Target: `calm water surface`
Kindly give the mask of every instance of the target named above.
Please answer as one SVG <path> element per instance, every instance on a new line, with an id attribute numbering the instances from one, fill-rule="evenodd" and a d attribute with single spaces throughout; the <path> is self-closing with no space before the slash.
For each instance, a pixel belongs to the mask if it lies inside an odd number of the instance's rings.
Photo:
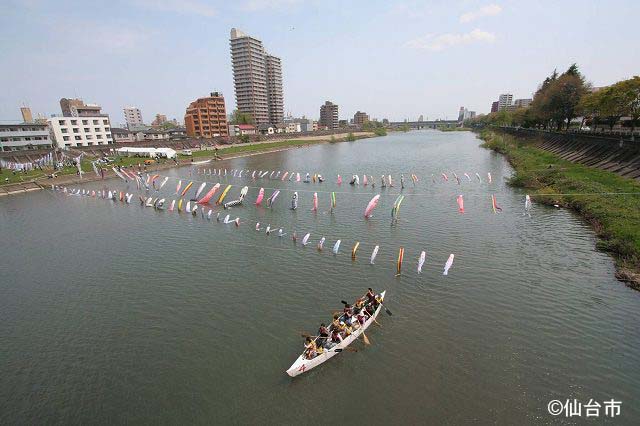
<path id="1" fill-rule="evenodd" d="M 480 147 L 473 134 L 424 131 L 346 143 L 321 145 L 215 163 L 216 168 L 321 172 L 328 180 L 322 184 L 224 178 L 234 185 L 228 199 L 236 198 L 241 186 L 250 185 L 249 200 L 254 201 L 259 186 L 283 189 L 273 209 L 257 208 L 248 203 L 229 212 L 243 221 L 239 228 L 182 214 L 45 191 L 0 199 L 0 225 L 4 250 L 0 260 L 0 424 L 112 424 L 116 423 L 181 424 L 294 424 L 338 422 L 399 423 L 562 423 L 546 413 L 550 399 L 623 400 L 620 424 L 637 424 L 640 417 L 640 334 L 638 330 L 640 295 L 615 280 L 612 259 L 594 250 L 595 236 L 583 222 L 568 212 L 534 204 L 530 217 L 522 215 L 524 195 L 504 184 L 512 171 L 502 157 Z M 367 333 L 372 345 L 354 344 L 358 353 L 345 353 L 293 380 L 284 373 L 302 349 L 301 331 L 313 332 L 345 299 L 353 300 L 369 286 L 386 291 L 391 317 L 384 315 Z M 380 189 L 380 174 L 416 173 L 421 179 L 416 187 L 408 183 L 399 224 L 391 226 L 389 212 L 400 188 Z M 308 247 L 253 231 L 256 222 L 312 235 Z M 183 179 L 221 181 L 215 176 L 202 176 L 189 167 L 164 172 Z M 346 185 L 350 174 L 376 175 L 377 188 Z M 362 219 L 364 207 L 375 193 L 383 194 L 373 219 Z M 84 185 L 92 189 L 128 189 L 120 179 Z M 406 248 L 403 275 L 395 278 L 395 257 L 400 246 Z M 328 191 L 337 191 L 337 210 L 328 215 Z M 299 210 L 288 210 L 292 190 L 300 190 Z M 442 268 L 450 252 L 456 257 L 448 277 L 442 276 Z M 460 175 L 461 185 L 438 178 L 441 171 Z M 428 252 L 422 275 L 416 273 L 417 259 L 422 250 Z M 320 212 L 310 212 L 312 191 L 319 191 Z M 489 195 L 494 194 L 505 212 L 493 214 Z M 455 197 L 464 193 L 466 214 L 458 214 Z M 353 263 L 349 253 L 356 240 L 361 242 L 358 259 Z M 375 266 L 367 262 L 375 244 L 381 247 Z M 170 199 L 177 183 L 170 179 L 162 194 Z M 335 239 L 343 240 L 339 255 L 330 254 Z M 325 250 L 319 254 L 314 245 L 325 235 Z M 339 172 L 346 181 L 339 188 L 334 181 Z M 493 174 L 493 184 L 486 183 L 486 172 Z"/>

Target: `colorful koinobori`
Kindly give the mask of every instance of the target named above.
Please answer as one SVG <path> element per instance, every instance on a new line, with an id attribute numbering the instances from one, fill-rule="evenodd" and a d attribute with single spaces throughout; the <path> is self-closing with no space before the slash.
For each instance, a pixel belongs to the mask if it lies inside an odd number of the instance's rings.
<path id="1" fill-rule="evenodd" d="M 71 196 L 82 196 L 100 199 L 119 201 L 125 204 L 130 204 L 134 194 L 127 192 L 111 190 L 100 190 L 70 189 L 58 186 L 52 186 L 51 190 Z M 206 207 L 198 208 L 199 201 L 187 200 L 186 205 L 181 197 L 176 204 L 176 200 L 172 200 L 167 211 L 172 212 L 177 209 L 178 214 L 184 211 L 195 216 L 200 212 L 201 217 L 211 221 L 214 211 L 211 207 L 206 211 Z M 152 207 L 157 210 L 165 210 L 166 199 L 159 197 L 147 197 L 139 196 L 140 205 L 146 207 Z M 242 203 L 247 194 L 248 189 L 245 185 L 241 191 L 238 199 L 224 204 L 225 209 Z M 401 246 L 396 262 L 396 275 L 401 275 L 405 251 Z M 221 222 L 227 224 L 234 224 L 238 228 L 242 222 L 239 217 L 232 219 L 229 214 Z M 361 245 L 361 241 L 356 241 L 351 251 L 351 259 L 355 262 L 357 258 L 356 254 Z M 370 258 L 370 264 L 374 265 L 380 246 L 374 245 Z M 418 260 L 418 273 L 421 273 L 425 260 L 425 252 L 422 251 Z M 448 271 L 452 266 L 454 254 L 451 254 L 444 267 L 444 275 L 448 275 Z M 338 256 L 341 244 L 341 239 L 336 239 L 331 252 Z M 302 239 L 302 246 L 306 246 L 312 234 L 307 232 Z M 317 245 L 320 252 L 323 248 L 327 237 L 322 237 Z M 297 242 L 297 234 L 294 230 L 291 240 L 295 246 Z M 287 235 L 281 227 L 278 232 L 279 238 Z M 271 225 L 266 228 L 266 235 L 270 235 Z M 220 223 L 220 215 L 218 211 L 216 221 Z M 256 223 L 255 229 L 260 231 L 260 224 Z M 231 186 L 230 184 L 223 193 L 227 193 Z M 205 197 L 212 196 L 208 193 Z"/>
<path id="2" fill-rule="evenodd" d="M 126 182 L 133 179 L 139 188 L 144 187 L 147 191 L 151 189 L 150 184 L 157 191 L 161 190 L 171 177 L 165 176 L 160 185 L 156 188 L 155 181 L 161 176 L 157 174 L 152 176 L 147 174 L 146 179 L 142 179 L 142 175 L 128 172 L 124 169 L 119 170 L 114 167 L 113 172 Z M 220 187 L 220 183 L 216 183 L 199 201 L 198 198 L 204 191 L 208 182 L 198 182 L 200 185 L 191 201 L 195 201 L 199 204 L 207 204 Z M 298 208 L 298 191 L 287 189 L 275 189 L 267 199 L 266 206 L 271 208 L 281 191 L 294 191 L 291 206 L 292 211 Z M 400 194 L 394 202 L 391 213 L 393 223 L 397 223 L 401 204 L 405 198 L 405 194 Z M 377 194 L 369 202 L 364 213 L 365 218 L 370 218 L 382 194 Z M 183 182 L 178 178 L 172 178 L 178 180 L 175 194 L 180 193 L 180 197 L 184 197 L 196 181 L 191 181 L 180 191 Z M 319 195 L 322 191 L 313 192 L 311 211 L 317 212 L 319 204 Z M 330 210 L 332 214 L 336 206 L 336 191 L 324 191 L 330 195 Z M 491 205 L 493 213 L 502 212 L 502 208 L 497 203 L 496 195 L 491 195 Z M 459 194 L 456 199 L 459 213 L 465 213 L 463 194 Z M 221 205 L 232 185 L 227 185 L 215 204 Z M 256 207 L 261 205 L 264 197 L 264 188 L 260 187 L 255 203 Z M 531 197 L 526 194 L 525 205 L 525 214 L 530 214 L 531 204 Z M 383 177 L 385 182 L 391 182 L 391 176 Z M 448 180 L 447 174 L 443 173 L 443 179 Z M 246 186 L 245 196 L 251 187 Z M 417 181 L 417 177 L 412 174 L 412 180 Z M 355 174 L 353 182 L 358 180 Z M 228 206 L 234 206 L 242 203 L 236 203 Z M 319 179 L 317 175 L 313 175 L 315 179 Z M 470 175 L 465 175 L 470 181 Z M 423 194 L 409 194 L 414 196 Z M 268 172 L 261 172 L 263 175 Z M 489 180 L 491 175 L 488 172 Z"/>
<path id="3" fill-rule="evenodd" d="M 320 173 L 303 172 L 305 177 L 302 181 L 300 178 L 300 172 L 281 170 L 268 171 L 244 169 L 231 169 L 228 173 L 227 169 L 201 168 L 197 168 L 195 173 L 204 175 L 231 178 L 245 178 L 254 180 L 263 179 L 309 183 L 323 183 L 325 180 Z M 373 176 L 365 173 L 361 175 L 353 174 L 349 182 L 352 185 L 359 185 L 368 186 L 369 184 L 375 187 L 375 180 Z M 380 181 L 382 187 L 393 187 L 394 180 L 392 174 L 382 174 Z M 408 173 L 411 179 L 413 186 L 416 186 L 420 181 L 417 175 L 413 173 Z M 454 176 L 456 184 L 461 185 L 462 181 L 454 171 L 447 171 Z M 447 172 L 439 172 L 442 177 L 442 182 L 449 182 Z M 399 173 L 400 186 L 404 189 L 404 173 Z M 467 172 L 463 172 L 463 176 L 467 179 L 466 182 L 472 182 L 471 175 Z M 487 183 L 492 184 L 492 176 L 490 172 L 487 172 Z M 478 172 L 473 172 L 477 178 L 478 183 L 482 183 L 482 178 Z M 339 173 L 336 180 L 336 184 L 342 185 L 342 177 Z M 432 183 L 436 183 L 435 178 Z"/>

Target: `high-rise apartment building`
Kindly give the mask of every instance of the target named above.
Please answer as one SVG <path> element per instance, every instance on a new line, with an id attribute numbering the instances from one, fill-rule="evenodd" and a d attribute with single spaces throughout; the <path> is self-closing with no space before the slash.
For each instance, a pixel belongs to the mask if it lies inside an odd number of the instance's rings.
<path id="1" fill-rule="evenodd" d="M 265 58 L 266 70 L 266 75 L 268 108 L 269 122 L 275 124 L 283 122 L 284 115 L 283 92 L 282 70 L 280 58 L 276 57 L 272 55 L 266 54 Z"/>
<path id="2" fill-rule="evenodd" d="M 491 113 L 498 112 L 498 101 L 493 101 L 491 107 Z"/>
<path id="3" fill-rule="evenodd" d="M 225 104 L 223 95 L 218 92 L 212 92 L 209 97 L 199 98 L 195 101 L 190 103 L 186 110 L 185 118 L 184 118 L 187 135 L 191 137 L 202 138 L 209 138 L 221 136 L 228 136 L 228 130 Z"/>
<path id="4" fill-rule="evenodd" d="M 369 120 L 369 115 L 364 112 L 357 111 L 354 115 L 353 123 L 356 125 L 362 125 L 368 122 Z"/>
<path id="5" fill-rule="evenodd" d="M 283 100 L 281 60 L 277 57 L 271 55 L 266 52 L 261 41 L 244 33 L 232 27 L 230 37 L 232 64 L 237 109 L 241 112 L 251 115 L 256 124 L 274 124 L 281 123 L 284 115 Z"/>
<path id="6" fill-rule="evenodd" d="M 319 125 L 324 127 L 325 126 L 329 129 L 336 129 L 339 127 L 338 110 L 338 105 L 334 104 L 330 101 L 326 101 L 320 108 L 320 116 Z"/>
<path id="7" fill-rule="evenodd" d="M 138 127 L 144 125 L 142 118 L 140 109 L 136 107 L 131 106 L 127 107 L 124 107 L 123 111 L 124 113 L 125 120 L 127 127 L 132 128 Z"/>
<path id="8" fill-rule="evenodd" d="M 498 110 L 501 111 L 505 109 L 509 106 L 512 105 L 513 99 L 513 95 L 511 94 L 502 94 L 499 96 L 498 103 Z"/>

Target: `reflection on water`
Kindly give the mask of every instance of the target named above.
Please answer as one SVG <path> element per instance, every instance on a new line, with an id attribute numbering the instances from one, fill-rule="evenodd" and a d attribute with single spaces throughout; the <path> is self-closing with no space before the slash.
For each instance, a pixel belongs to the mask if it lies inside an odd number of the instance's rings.
<path id="1" fill-rule="evenodd" d="M 289 170 L 322 174 L 327 181 L 315 185 L 276 180 L 222 179 L 234 185 L 228 199 L 234 199 L 243 185 L 250 186 L 247 204 L 228 213 L 243 220 L 239 229 L 183 214 L 43 191 L 0 200 L 0 221 L 5 249 L 1 258 L 0 313 L 2 352 L 0 399 L 1 423 L 99 423 L 148 422 L 185 423 L 299 423 L 301 418 L 322 421 L 361 421 L 368 406 L 368 422 L 378 424 L 401 420 L 409 422 L 549 422 L 546 406 L 550 399 L 623 400 L 621 423 L 632 423 L 640 414 L 633 403 L 640 385 L 640 338 L 637 327 L 640 298 L 614 279 L 612 259 L 594 250 L 594 236 L 587 226 L 568 212 L 534 205 L 530 217 L 523 215 L 524 195 L 503 184 L 511 169 L 500 155 L 481 149 L 472 134 L 425 131 L 398 134 L 350 143 L 329 144 L 219 162 L 214 166 L 228 169 Z M 301 331 L 313 331 L 341 306 L 339 301 L 361 295 L 368 286 L 388 290 L 388 306 L 395 313 L 367 332 L 372 345 L 355 344 L 358 353 L 345 353 L 294 381 L 283 374 L 302 349 Z M 391 226 L 389 213 L 400 188 L 379 188 L 381 174 L 406 175 L 407 181 L 399 224 Z M 257 222 L 301 235 L 311 232 L 309 247 L 252 230 Z M 273 209 L 251 206 L 260 186 L 283 190 Z M 353 173 L 374 175 L 377 188 L 334 184 L 338 172 L 346 180 Z M 198 175 L 196 169 L 183 168 L 165 172 L 178 178 L 219 182 L 218 177 Z M 368 221 L 362 218 L 364 207 L 376 192 L 382 195 L 374 216 Z M 395 257 L 400 246 L 406 248 L 403 275 L 395 278 Z M 83 187 L 127 189 L 122 181 L 112 180 Z M 462 184 L 442 183 L 441 171 L 460 175 Z M 442 266 L 451 252 L 456 258 L 448 277 L 442 277 Z M 288 210 L 292 190 L 300 191 L 299 210 Z M 493 214 L 489 195 L 495 194 L 505 212 Z M 421 276 L 415 272 L 420 251 L 428 253 Z M 329 192 L 337 191 L 337 210 L 329 214 Z M 313 191 L 319 191 L 319 213 L 310 212 Z M 456 195 L 464 195 L 466 214 L 457 213 Z M 375 266 L 367 262 L 374 245 L 381 245 Z M 349 250 L 359 240 L 359 258 L 352 262 Z M 335 257 L 329 249 L 341 238 L 341 253 Z M 175 181 L 164 187 L 163 196 L 171 199 Z M 314 248 L 322 236 L 328 240 L 322 253 Z M 416 188 L 409 182 L 408 173 L 420 176 Z M 358 396 L 357 411 L 347 393 Z M 492 172 L 493 184 L 486 184 L 486 172 Z"/>

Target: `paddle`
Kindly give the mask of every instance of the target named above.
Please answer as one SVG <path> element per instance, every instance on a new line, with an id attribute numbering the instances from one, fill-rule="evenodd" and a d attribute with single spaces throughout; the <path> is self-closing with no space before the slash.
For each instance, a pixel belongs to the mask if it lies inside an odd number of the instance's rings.
<path id="1" fill-rule="evenodd" d="M 362 332 L 363 340 L 365 344 L 366 345 L 370 345 L 370 341 L 369 340 L 364 332 Z"/>

